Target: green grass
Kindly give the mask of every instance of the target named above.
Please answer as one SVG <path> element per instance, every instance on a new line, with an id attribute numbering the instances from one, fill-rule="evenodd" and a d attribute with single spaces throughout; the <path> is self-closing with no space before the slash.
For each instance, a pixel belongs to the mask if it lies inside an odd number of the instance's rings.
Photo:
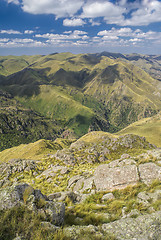
<path id="1" fill-rule="evenodd" d="M 0 75 L 8 76 L 9 75 L 22 70 L 23 69 L 27 67 L 31 64 L 36 61 L 41 57 L 37 55 L 33 56 L 27 56 L 23 55 L 25 56 L 0 56 Z"/>
<path id="2" fill-rule="evenodd" d="M 130 125 L 124 129 L 117 133 L 118 135 L 129 134 L 135 134 L 137 135 L 146 137 L 147 141 L 148 141 L 153 144 L 154 144 L 158 147 L 161 147 L 161 117 L 160 112 L 159 114 L 155 116 L 150 118 L 146 118 L 136 122 Z"/>
<path id="3" fill-rule="evenodd" d="M 72 140 L 59 139 L 53 140 L 55 141 L 41 139 L 33 143 L 26 144 L 22 144 L 18 146 L 9 149 L 3 150 L 5 151 L 0 152 L 0 162 L 6 162 L 12 159 L 16 158 L 28 159 L 42 159 L 48 154 L 53 154 L 58 150 L 63 149 L 61 148 L 68 147 L 72 142 Z"/>
<path id="4" fill-rule="evenodd" d="M 137 209 L 140 213 L 144 214 L 149 213 L 149 206 L 144 205 L 137 200 L 137 195 L 141 192 L 145 192 L 149 193 L 153 192 L 158 189 L 161 189 L 160 181 L 156 180 L 149 186 L 142 183 L 138 183 L 137 185 L 133 186 L 129 186 L 122 190 L 115 190 L 112 192 L 116 199 L 107 200 L 102 203 L 102 198 L 104 194 L 109 192 L 99 192 L 95 194 L 91 195 L 82 203 L 74 205 L 72 209 L 67 207 L 66 213 L 65 224 L 68 225 L 86 225 L 90 224 L 98 226 L 103 223 L 106 223 L 120 219 L 122 216 L 122 211 L 123 207 L 126 207 L 126 214 L 130 213 L 132 210 Z M 151 204 L 156 210 L 160 210 L 160 200 L 158 200 Z M 103 214 L 108 214 L 108 217 L 107 217 Z M 81 221 L 77 221 L 80 217 Z"/>
<path id="5" fill-rule="evenodd" d="M 44 85 L 40 86 L 40 94 L 38 95 L 33 96 L 30 98 L 18 98 L 19 101 L 27 107 L 31 107 L 32 105 L 32 109 L 40 113 L 44 116 L 52 119 L 56 119 L 57 121 L 61 121 L 71 129 L 73 129 L 77 135 L 78 136 L 80 136 L 84 134 L 88 131 L 89 125 L 94 115 L 94 114 L 93 110 L 83 105 L 77 101 L 76 101 L 64 91 L 59 87 L 55 87 L 47 85 Z"/>

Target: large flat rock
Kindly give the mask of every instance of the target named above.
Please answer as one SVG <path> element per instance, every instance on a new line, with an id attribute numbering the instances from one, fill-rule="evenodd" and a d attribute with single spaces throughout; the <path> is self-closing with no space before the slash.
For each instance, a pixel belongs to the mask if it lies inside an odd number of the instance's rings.
<path id="1" fill-rule="evenodd" d="M 136 165 L 127 165 L 120 167 L 109 167 L 109 164 L 105 164 L 98 166 L 94 174 L 94 181 L 97 191 L 103 191 L 117 189 L 121 189 L 127 187 L 125 186 L 136 184 L 139 180 L 139 176 Z"/>

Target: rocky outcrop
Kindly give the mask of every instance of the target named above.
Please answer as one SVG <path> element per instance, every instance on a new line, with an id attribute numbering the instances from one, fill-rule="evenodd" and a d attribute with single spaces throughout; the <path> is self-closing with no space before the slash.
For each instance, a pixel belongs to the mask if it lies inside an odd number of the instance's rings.
<path id="1" fill-rule="evenodd" d="M 78 191 L 82 193 L 85 191 L 94 189 L 97 191 L 112 191 L 115 189 L 122 189 L 130 185 L 136 185 L 139 181 L 144 183 L 148 185 L 152 183 L 156 179 L 161 180 L 161 167 L 159 163 L 160 155 L 158 155 L 158 159 L 154 162 L 147 162 L 139 164 L 138 162 L 138 158 L 132 158 L 128 155 L 125 154 L 124 156 L 107 164 L 100 164 L 95 170 L 94 174 L 90 176 L 86 176 L 78 175 L 71 178 L 68 183 L 68 188 L 70 188 L 74 191 Z M 143 162 L 147 160 L 149 155 L 142 155 Z M 153 155 L 153 151 L 149 152 L 149 154 Z M 156 149 L 154 153 L 156 157 Z M 124 157 L 129 157 L 125 160 Z M 160 150 L 157 151 L 160 153 Z"/>
<path id="2" fill-rule="evenodd" d="M 19 176 L 14 178 L 14 182 L 16 182 L 23 178 L 24 176 L 23 177 L 24 172 L 28 172 L 32 171 L 33 173 L 33 175 L 37 175 L 39 171 L 37 167 L 37 163 L 36 162 L 32 160 L 16 159 L 12 159 L 12 160 L 0 164 L 0 187 L 5 187 L 12 184 L 10 180 L 11 176 L 17 174 Z"/>
<path id="3" fill-rule="evenodd" d="M 155 148 L 155 146 L 147 142 L 145 138 L 143 137 L 138 136 L 130 134 L 126 134 L 128 135 L 121 136 L 117 138 L 104 135 L 103 134 L 100 138 L 98 135 L 98 143 L 96 142 L 90 142 L 90 143 L 85 141 L 79 140 L 71 144 L 70 148 L 66 149 L 58 150 L 54 156 L 56 160 L 62 161 L 64 164 L 69 165 L 73 165 L 81 163 L 102 163 L 106 161 L 107 161 L 111 154 L 118 152 L 124 154 L 122 155 L 128 156 L 128 154 L 125 154 L 126 151 L 133 148 L 147 149 L 151 149 Z M 98 134 L 97 132 L 91 132 L 91 137 Z"/>
<path id="4" fill-rule="evenodd" d="M 143 215 L 136 218 L 129 218 L 118 220 L 114 222 L 106 224 L 104 224 L 100 227 L 90 225 L 88 226 L 78 226 L 66 227 L 64 230 L 66 236 L 70 237 L 71 240 L 76 240 L 81 239 L 88 234 L 87 236 L 91 236 L 94 237 L 89 239 L 95 239 L 99 236 L 98 240 L 99 239 L 106 239 L 127 240 L 161 240 L 161 211 L 159 211 L 152 214 Z M 82 238 L 79 238 L 81 234 Z"/>
<path id="5" fill-rule="evenodd" d="M 37 169 L 37 165 L 35 161 L 31 160 L 15 159 L 13 159 L 11 160 L 6 163 L 2 163 L 0 164 L 1 170 L 1 174 L 4 175 L 9 175 L 9 176 L 14 173 L 19 173 L 25 171 L 35 170 Z"/>
<path id="6" fill-rule="evenodd" d="M 157 212 L 137 217 L 136 219 L 132 218 L 128 218 L 119 220 L 111 223 L 105 224 L 102 225 L 102 230 L 107 233 L 113 233 L 117 240 L 144 240 L 161 240 L 161 211 Z"/>
<path id="7" fill-rule="evenodd" d="M 58 172 L 62 175 L 65 174 L 66 174 L 70 172 L 70 169 L 65 166 L 66 167 L 62 166 L 50 166 L 50 168 L 49 168 L 41 173 L 41 174 L 37 176 L 37 178 L 41 178 L 42 177 L 48 179 L 50 177 L 55 177 Z"/>
<path id="8" fill-rule="evenodd" d="M 63 203 L 59 203 L 55 202 L 49 200 L 47 196 L 42 194 L 40 190 L 36 190 L 31 187 L 30 185 L 26 184 L 21 184 L 17 185 L 14 185 L 10 187 L 0 189 L 0 210 L 5 210 L 10 209 L 16 206 L 20 206 L 22 205 L 26 206 L 29 210 L 33 211 L 41 216 L 44 221 L 48 221 L 55 225 L 60 225 L 63 223 L 64 219 L 65 211 L 65 207 Z"/>

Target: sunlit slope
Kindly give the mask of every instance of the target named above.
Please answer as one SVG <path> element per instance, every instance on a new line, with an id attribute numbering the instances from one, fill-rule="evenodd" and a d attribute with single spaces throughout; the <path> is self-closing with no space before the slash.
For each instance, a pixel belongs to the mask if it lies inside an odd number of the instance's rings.
<path id="1" fill-rule="evenodd" d="M 161 147 L 161 113 L 160 113 L 155 116 L 150 118 L 146 118 L 138 121 L 131 124 L 127 127 L 124 129 L 123 129 L 117 133 L 118 135 L 125 134 L 134 134 L 138 135 L 143 136 L 151 143 L 155 144 L 157 147 Z"/>
<path id="2" fill-rule="evenodd" d="M 33 143 L 26 144 L 22 144 L 18 146 L 4 150 L 5 151 L 0 152 L 0 162 L 7 162 L 12 159 L 34 159 L 40 160 L 45 157 L 55 153 L 56 151 L 69 146 L 72 141 L 61 139 L 57 139 L 54 141 L 53 141 L 42 139 L 39 140 Z"/>
<path id="3" fill-rule="evenodd" d="M 0 151 L 4 149 L 9 148 L 13 146 L 16 146 L 22 143 L 27 143 L 35 141 L 41 138 L 51 139 L 54 140 L 61 131 L 61 127 L 58 123 L 54 121 L 49 118 L 46 118 L 39 114 L 27 108 L 22 105 L 15 99 L 9 94 L 0 90 Z"/>
<path id="4" fill-rule="evenodd" d="M 27 67 L 36 61 L 38 61 L 41 57 L 41 55 L 37 55 L 31 56 L 23 55 L 25 56 L 0 56 L 0 75 L 2 75 L 7 76 L 23 69 Z"/>
<path id="5" fill-rule="evenodd" d="M 91 121 L 94 116 L 94 112 L 89 108 L 83 105 L 79 102 L 75 100 L 68 94 L 62 91 L 60 87 L 56 87 L 48 85 L 41 85 L 39 89 L 39 94 L 35 95 L 30 98 L 19 99 L 27 106 L 30 107 L 40 113 L 44 116 L 61 121 L 65 124 L 68 124 L 68 126 L 72 126 L 78 135 L 81 135 L 87 132 Z"/>

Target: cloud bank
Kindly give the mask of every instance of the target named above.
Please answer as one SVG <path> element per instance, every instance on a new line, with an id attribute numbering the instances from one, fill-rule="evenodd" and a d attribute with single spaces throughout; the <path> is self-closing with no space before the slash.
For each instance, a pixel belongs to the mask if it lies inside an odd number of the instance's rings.
<path id="1" fill-rule="evenodd" d="M 57 20 L 57 18 L 69 18 L 64 20 L 64 26 L 81 26 L 85 24 L 85 21 L 82 19 L 91 19 L 102 18 L 105 23 L 110 24 L 115 24 L 121 26 L 145 26 L 155 22 L 161 22 L 161 2 L 158 0 L 138 0 L 132 1 L 122 0 L 118 1 L 102 0 L 96 0 L 98 1 L 90 0 L 78 0 L 74 2 L 71 0 L 10 0 L 6 0 L 9 4 L 13 4 L 20 5 L 23 11 L 32 14 L 53 14 Z"/>

